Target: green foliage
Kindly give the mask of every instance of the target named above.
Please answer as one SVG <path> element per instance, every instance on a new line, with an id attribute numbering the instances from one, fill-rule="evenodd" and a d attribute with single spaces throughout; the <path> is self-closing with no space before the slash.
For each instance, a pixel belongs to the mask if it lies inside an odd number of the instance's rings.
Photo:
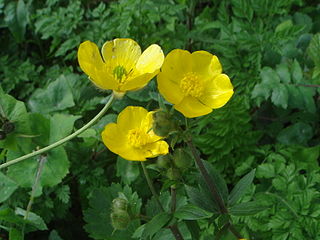
<path id="1" fill-rule="evenodd" d="M 225 106 L 206 116 L 186 120 L 179 114 L 159 94 L 154 80 L 140 90 L 127 93 L 122 100 L 115 101 L 110 110 L 94 125 L 66 144 L 39 156 L 0 170 L 0 239 L 48 239 L 52 240 L 71 239 L 121 239 L 175 240 L 169 226 L 177 225 L 185 239 L 235 239 L 226 226 L 232 221 L 245 239 L 271 239 L 275 240 L 318 239 L 320 226 L 319 189 L 320 183 L 319 160 L 320 28 L 320 11 L 316 1 L 296 0 L 230 0 L 216 1 L 176 0 L 64 1 L 60 0 L 32 1 L 19 1 L 0 0 L 1 53 L 0 58 L 0 133 L 6 132 L 4 139 L 0 140 L 0 164 L 4 163 L 57 141 L 83 126 L 95 116 L 106 102 L 109 93 L 96 88 L 79 68 L 77 61 L 77 50 L 80 43 L 88 39 L 101 47 L 105 41 L 118 37 L 134 38 L 143 49 L 154 43 L 160 44 L 166 54 L 174 48 L 209 51 L 218 56 L 225 72 L 231 79 L 235 93 Z M 164 168 L 158 166 L 154 160 L 148 160 L 147 167 L 164 210 L 158 206 L 156 198 L 152 197 L 138 163 L 123 160 L 105 148 L 100 135 L 106 124 L 116 121 L 118 113 L 128 105 L 143 106 L 149 110 L 163 109 L 192 139 L 230 214 L 222 216 L 207 184 L 199 174 L 194 164 L 188 163 L 188 168 L 177 169 L 180 165 L 168 158 Z M 112 202 L 116 197 L 129 201 L 124 220 L 130 220 L 129 226 L 123 230 L 115 230 Z M 184 136 L 172 130 L 167 139 L 171 146 L 170 157 L 179 155 L 178 149 L 185 149 Z M 24 218 L 40 161 L 44 163 L 28 220 Z M 7 133 L 5 123 L 14 124 L 13 130 Z M 177 192 L 175 210 L 172 204 L 173 200 L 172 191 Z"/>

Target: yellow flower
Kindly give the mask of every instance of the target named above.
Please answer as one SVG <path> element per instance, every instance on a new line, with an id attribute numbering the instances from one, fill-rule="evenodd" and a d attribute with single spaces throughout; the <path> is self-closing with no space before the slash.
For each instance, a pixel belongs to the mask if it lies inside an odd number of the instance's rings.
<path id="1" fill-rule="evenodd" d="M 96 44 L 89 41 L 81 42 L 78 52 L 78 60 L 81 68 L 89 77 L 94 84 L 100 88 L 108 90 L 113 90 L 118 93 L 123 94 L 127 91 L 140 89 L 146 85 L 158 72 L 164 61 L 164 55 L 161 49 L 158 45 L 154 44 L 150 46 L 142 53 L 139 45 L 133 39 L 122 39 L 120 38 L 105 42 L 100 53 Z"/>
<path id="2" fill-rule="evenodd" d="M 156 157 L 159 155 L 163 155 L 168 153 L 168 144 L 162 140 L 162 137 L 156 135 L 152 130 L 153 118 L 152 116 L 153 112 L 149 112 L 142 107 L 138 107 L 128 106 L 118 116 L 117 123 L 111 123 L 105 126 L 105 128 L 101 135 L 104 143 L 109 149 L 111 151 L 119 155 L 125 159 L 135 161 L 144 161 L 148 158 Z"/>
<path id="3" fill-rule="evenodd" d="M 205 51 L 198 51 L 191 53 L 185 50 L 175 49 L 168 54 L 165 59 L 160 73 L 157 76 L 158 88 L 160 92 L 166 100 L 173 104 L 175 109 L 182 113 L 186 117 L 191 118 L 209 114 L 214 109 L 219 108 L 226 104 L 233 94 L 233 87 L 228 76 L 222 73 L 222 67 L 217 57 Z"/>

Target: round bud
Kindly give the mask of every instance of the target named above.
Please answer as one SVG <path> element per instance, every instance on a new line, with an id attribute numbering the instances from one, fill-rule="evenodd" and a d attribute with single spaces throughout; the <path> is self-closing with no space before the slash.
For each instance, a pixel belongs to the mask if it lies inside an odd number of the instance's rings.
<path id="1" fill-rule="evenodd" d="M 114 229 L 119 230 L 123 230 L 127 228 L 129 224 L 131 219 L 130 218 L 129 214 L 126 212 L 128 211 L 120 210 L 119 209 L 115 212 L 113 212 L 110 214 L 111 218 L 111 223 Z"/>
<path id="2" fill-rule="evenodd" d="M 164 137 L 169 135 L 169 133 L 173 131 L 175 129 L 175 125 L 171 118 L 171 115 L 168 113 L 162 110 L 160 110 L 153 113 L 153 130 L 156 135 Z"/>
<path id="3" fill-rule="evenodd" d="M 165 155 L 162 155 L 158 156 L 157 161 L 157 165 L 161 168 L 169 168 L 170 166 L 171 159 L 169 154 Z"/>
<path id="4" fill-rule="evenodd" d="M 180 172 L 177 168 L 169 168 L 167 171 L 166 177 L 167 175 L 168 179 L 172 180 L 176 180 L 180 178 L 181 177 Z"/>
<path id="5" fill-rule="evenodd" d="M 120 210 L 125 211 L 127 211 L 128 205 L 128 201 L 125 199 L 121 198 L 117 197 L 119 198 L 115 198 L 112 202 L 112 211 L 116 212 L 116 211 Z"/>
<path id="6" fill-rule="evenodd" d="M 192 166 L 193 162 L 193 160 L 191 156 L 186 150 L 182 148 L 179 148 L 175 150 L 173 154 L 173 161 L 176 167 L 182 169 L 186 169 Z"/>
<path id="7" fill-rule="evenodd" d="M 6 133 L 5 132 L 0 130 L 0 140 L 4 140 L 6 137 Z"/>
<path id="8" fill-rule="evenodd" d="M 15 129 L 15 124 L 11 122 L 7 121 L 6 120 L 3 124 L 2 128 L 5 133 L 8 134 L 14 131 Z"/>

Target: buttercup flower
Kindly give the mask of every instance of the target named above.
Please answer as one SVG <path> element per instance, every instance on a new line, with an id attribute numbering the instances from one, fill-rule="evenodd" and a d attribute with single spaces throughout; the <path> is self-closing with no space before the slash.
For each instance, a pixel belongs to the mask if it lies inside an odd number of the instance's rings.
<path id="1" fill-rule="evenodd" d="M 81 43 L 78 52 L 78 60 L 81 68 L 89 77 L 92 82 L 101 89 L 113 90 L 117 93 L 123 94 L 127 91 L 140 89 L 146 85 L 158 72 L 164 61 L 164 55 L 159 45 L 153 44 L 150 46 L 142 53 L 139 45 L 133 39 L 122 39 L 120 38 L 105 42 L 101 51 L 101 56 L 97 46 L 95 43 L 88 41 Z"/>
<path id="2" fill-rule="evenodd" d="M 151 158 L 166 154 L 168 153 L 168 144 L 162 140 L 162 137 L 156 135 L 152 130 L 153 118 L 152 116 L 153 112 L 149 112 L 142 107 L 138 107 L 128 106 L 118 115 L 117 122 L 106 125 L 101 135 L 104 143 L 109 149 L 111 151 L 119 155 L 125 159 L 135 161 L 144 161 L 148 158 Z"/>
<path id="3" fill-rule="evenodd" d="M 175 49 L 168 54 L 165 59 L 160 73 L 157 76 L 158 88 L 160 92 L 166 100 L 173 104 L 175 109 L 182 113 L 186 117 L 191 118 L 209 114 L 214 109 L 219 108 L 226 104 L 233 94 L 233 87 L 228 76 L 222 73 L 222 67 L 217 57 L 205 51 L 198 51 L 191 53 L 185 50 Z"/>

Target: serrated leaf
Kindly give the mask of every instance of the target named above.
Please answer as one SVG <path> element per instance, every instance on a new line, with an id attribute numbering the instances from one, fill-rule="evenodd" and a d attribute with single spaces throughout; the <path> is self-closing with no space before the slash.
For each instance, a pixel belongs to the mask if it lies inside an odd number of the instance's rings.
<path id="1" fill-rule="evenodd" d="M 1 192 L 0 199 L 0 203 L 3 202 L 8 199 L 11 195 L 18 187 L 17 183 L 16 183 L 12 180 L 2 173 L 0 171 L 0 194 Z"/>
<path id="2" fill-rule="evenodd" d="M 237 204 L 230 208 L 230 214 L 236 216 L 246 216 L 253 215 L 257 213 L 266 209 L 268 207 L 260 205 L 259 202 L 255 201 L 250 201 L 252 202 L 248 202 Z"/>
<path id="3" fill-rule="evenodd" d="M 288 91 L 285 85 L 284 84 L 280 84 L 275 88 L 273 89 L 271 99 L 272 103 L 273 103 L 277 106 L 286 109 L 288 105 L 288 100 L 289 98 Z"/>
<path id="4" fill-rule="evenodd" d="M 252 170 L 242 178 L 239 181 L 235 186 L 231 192 L 229 196 L 229 205 L 231 206 L 235 204 L 246 192 L 246 191 L 250 185 L 251 185 L 255 175 L 256 170 L 254 169 Z"/>
<path id="5" fill-rule="evenodd" d="M 217 213 L 219 212 L 219 210 L 218 206 L 213 200 L 211 196 L 209 197 L 205 194 L 201 192 L 197 189 L 193 187 L 189 186 L 185 186 L 187 194 L 189 198 L 191 203 L 210 212 Z"/>
<path id="6" fill-rule="evenodd" d="M 293 82 L 297 84 L 298 83 L 300 83 L 303 79 L 303 73 L 299 63 L 297 60 L 294 60 L 293 64 L 292 65 L 292 78 Z"/>
<path id="7" fill-rule="evenodd" d="M 145 228 L 143 234 L 144 237 L 151 237 L 158 231 L 163 227 L 170 221 L 171 217 L 171 215 L 165 212 L 163 212 L 159 214 L 152 218 L 153 219 L 146 224 L 145 223 Z"/>
<path id="8" fill-rule="evenodd" d="M 48 229 L 44 221 L 41 217 L 34 213 L 30 212 L 29 211 L 28 218 L 26 220 L 28 223 L 35 227 L 39 230 L 46 230 Z M 26 213 L 26 211 L 25 210 L 20 208 L 16 208 L 15 213 L 17 215 L 21 215 L 19 216 L 25 217 Z"/>
<path id="9" fill-rule="evenodd" d="M 275 177 L 275 173 L 276 174 L 274 165 L 270 163 L 265 163 L 263 164 L 262 164 L 258 166 L 256 176 L 259 178 L 271 178 Z"/>
<path id="10" fill-rule="evenodd" d="M 125 184 L 129 184 L 135 180 L 136 180 L 139 175 L 140 171 L 139 170 L 139 166 L 136 162 L 128 161 L 120 157 L 117 158 L 116 168 L 117 172 L 116 175 L 119 177 L 121 177 L 121 179 Z"/>
<path id="11" fill-rule="evenodd" d="M 307 143 L 312 137 L 314 133 L 313 132 L 312 127 L 308 124 L 302 122 L 298 122 L 280 131 L 277 137 L 277 139 L 280 143 L 288 145 L 295 144 L 302 145 L 306 145 Z"/>
<path id="12" fill-rule="evenodd" d="M 195 220 L 209 218 L 214 214 L 204 210 L 203 209 L 191 204 L 189 204 L 179 208 L 175 213 L 174 216 L 179 219 L 188 220 Z"/>
<path id="13" fill-rule="evenodd" d="M 276 66 L 276 71 L 279 76 L 282 83 L 290 83 L 291 81 L 291 77 L 288 66 L 287 64 L 282 63 Z"/>

